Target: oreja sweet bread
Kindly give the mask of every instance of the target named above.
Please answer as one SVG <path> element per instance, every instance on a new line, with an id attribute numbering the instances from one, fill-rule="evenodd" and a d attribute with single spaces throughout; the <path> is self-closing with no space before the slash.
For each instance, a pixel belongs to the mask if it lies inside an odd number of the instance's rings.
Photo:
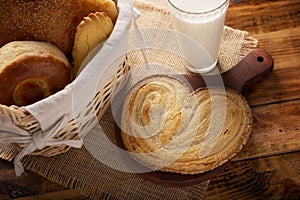
<path id="1" fill-rule="evenodd" d="M 132 88 L 124 101 L 121 119 L 121 135 L 125 149 L 129 151 L 131 156 L 139 162 L 151 169 L 167 172 L 171 172 L 183 174 L 197 174 L 212 170 L 226 162 L 239 152 L 247 140 L 252 129 L 252 114 L 246 100 L 238 93 L 230 89 L 219 88 L 201 89 L 191 92 L 186 84 L 182 81 L 176 78 L 167 76 L 152 76 L 141 81 Z"/>
<path id="2" fill-rule="evenodd" d="M 46 42 L 26 41 L 15 41 L 7 44 L 0 48 L 0 104 L 22 106 L 31 104 L 59 91 L 72 81 L 72 71 L 70 63 L 63 52 L 55 46 Z"/>

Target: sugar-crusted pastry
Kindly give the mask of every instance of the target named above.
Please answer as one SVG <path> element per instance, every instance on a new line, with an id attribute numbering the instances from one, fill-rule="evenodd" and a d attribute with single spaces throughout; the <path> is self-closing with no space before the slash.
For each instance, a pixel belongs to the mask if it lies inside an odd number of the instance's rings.
<path id="1" fill-rule="evenodd" d="M 55 45 L 63 51 L 68 56 L 71 54 L 77 25 L 82 21 L 82 19 L 90 13 L 97 12 L 105 12 L 115 23 L 118 13 L 115 3 L 111 0 L 29 0 L 4 0 L 0 2 L 0 14 L 1 18 L 0 23 L 0 47 L 12 41 L 18 41 L 29 40 L 49 42 Z"/>
<path id="2" fill-rule="evenodd" d="M 164 76 L 154 76 L 145 79 L 132 88 L 125 99 L 122 111 L 121 124 L 121 135 L 123 142 L 125 148 L 130 152 L 131 156 L 144 165 L 155 170 L 185 174 L 195 174 L 209 171 L 221 165 L 230 159 L 239 152 L 247 140 L 252 128 L 252 116 L 251 111 L 245 99 L 235 91 L 228 89 L 221 88 L 199 89 L 190 93 L 188 87 L 181 81 L 175 78 Z"/>
<path id="3" fill-rule="evenodd" d="M 62 51 L 55 46 L 49 43 L 32 41 L 15 41 L 7 44 L 0 48 L 0 104 L 9 105 L 15 105 L 22 106 L 31 104 L 59 91 L 63 89 L 66 85 L 72 81 L 72 70 L 68 60 Z"/>

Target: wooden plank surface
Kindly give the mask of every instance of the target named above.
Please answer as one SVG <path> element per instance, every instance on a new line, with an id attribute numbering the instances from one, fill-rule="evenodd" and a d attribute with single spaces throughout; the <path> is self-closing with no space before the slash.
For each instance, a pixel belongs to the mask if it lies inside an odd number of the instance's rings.
<path id="1" fill-rule="evenodd" d="M 27 176 L 16 177 L 14 171 L 13 164 L 7 161 L 1 160 L 0 163 L 0 200 L 9 199 L 13 199 L 26 196 L 34 196 L 40 194 L 45 194 L 53 192 L 59 192 L 66 189 L 61 186 L 55 183 L 51 182 L 44 178 L 38 175 L 31 172 L 27 172 Z"/>
<path id="2" fill-rule="evenodd" d="M 300 136 L 299 138 L 300 126 L 299 120 L 300 114 L 300 99 L 295 101 L 289 101 L 281 103 L 271 104 L 252 108 L 253 116 L 254 119 L 253 130 L 247 143 L 242 150 L 233 160 L 242 160 L 252 158 L 256 158 L 264 156 L 273 155 L 284 153 L 292 152 L 300 150 Z"/>
<path id="3" fill-rule="evenodd" d="M 300 78 L 300 5 L 299 1 L 292 0 L 284 1 L 256 1 L 239 1 L 239 3 L 230 7 L 228 20 L 229 26 L 232 22 L 238 28 L 249 31 L 252 36 L 258 39 L 260 47 L 264 49 L 271 54 L 274 60 L 274 70 L 267 78 L 256 86 L 249 98 L 249 103 L 253 112 L 254 120 L 253 131 L 248 142 L 239 155 L 234 159 L 237 160 L 272 155 L 300 150 L 300 139 L 299 135 L 300 125 L 299 121 L 300 117 Z M 235 17 L 230 15 L 236 14 Z"/>
<path id="4" fill-rule="evenodd" d="M 240 200 L 251 200 L 264 199 L 277 200 L 281 199 L 290 200 L 298 200 L 300 197 L 300 152 L 295 152 L 297 153 L 285 154 L 277 156 L 273 156 L 244 161 L 230 163 L 226 165 L 224 171 L 214 178 L 211 181 L 205 196 L 205 200 L 231 200 L 235 199 Z"/>
<path id="5" fill-rule="evenodd" d="M 299 80 L 300 74 L 299 66 L 300 60 L 300 20 L 297 28 L 293 28 L 267 33 L 253 35 L 253 37 L 257 38 L 259 42 L 259 46 L 261 47 L 271 54 L 274 60 L 274 70 L 267 79 L 256 86 L 256 90 L 250 95 L 249 101 L 251 106 L 280 102 L 300 99 L 300 78 Z"/>
<path id="6" fill-rule="evenodd" d="M 252 34 L 260 34 L 268 32 L 272 32 L 280 30 L 284 30 L 300 26 L 299 25 L 300 19 L 300 12 L 299 14 L 300 6 L 298 0 L 280 0 L 276 1 L 268 0 L 231 0 L 230 6 L 228 10 L 226 21 L 226 25 L 239 29 L 248 31 Z"/>
<path id="7" fill-rule="evenodd" d="M 32 196 L 15 198 L 14 200 L 89 200 L 89 198 L 81 195 L 80 194 L 75 192 L 72 190 L 60 190 L 62 191 L 51 192 L 44 194 L 34 195 Z"/>

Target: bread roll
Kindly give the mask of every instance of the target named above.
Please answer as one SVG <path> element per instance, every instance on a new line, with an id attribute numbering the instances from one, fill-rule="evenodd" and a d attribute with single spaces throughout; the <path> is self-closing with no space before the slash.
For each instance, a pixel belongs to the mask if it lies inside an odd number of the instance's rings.
<path id="1" fill-rule="evenodd" d="M 251 131 L 252 125 L 252 116 L 251 111 L 245 99 L 233 90 L 217 88 L 211 90 L 205 89 L 199 89 L 191 93 L 188 88 L 184 83 L 177 79 L 165 76 L 153 76 L 142 81 L 135 86 L 129 93 L 124 102 L 121 120 L 121 134 L 124 146 L 137 161 L 154 170 L 186 174 L 195 174 L 209 171 L 223 164 L 239 152 L 247 140 Z M 221 123 L 223 118 L 224 124 Z M 220 128 L 218 132 L 218 125 Z"/>
<path id="2" fill-rule="evenodd" d="M 82 20 L 86 16 L 90 13 L 97 12 L 105 12 L 115 23 L 118 13 L 114 2 L 110 0 L 0 0 L 0 14 L 1 18 L 0 23 L 0 47 L 12 41 L 22 41 L 27 40 L 48 42 L 54 44 L 64 52 L 68 56 L 70 56 L 73 45 L 75 32 L 77 26 Z"/>
<path id="3" fill-rule="evenodd" d="M 6 105 L 13 105 L 22 106 L 31 104 L 48 96 L 55 93 L 63 88 L 72 81 L 72 73 L 70 63 L 62 51 L 55 46 L 49 43 L 32 41 L 14 41 L 16 42 L 11 42 L 0 48 L 0 103 Z"/>

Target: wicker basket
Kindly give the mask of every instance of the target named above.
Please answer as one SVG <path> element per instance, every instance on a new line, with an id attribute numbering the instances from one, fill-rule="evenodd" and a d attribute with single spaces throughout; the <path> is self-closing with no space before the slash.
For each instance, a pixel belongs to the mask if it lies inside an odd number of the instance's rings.
<path id="1" fill-rule="evenodd" d="M 125 76 L 127 75 L 130 68 L 125 55 L 123 60 L 116 66 L 117 69 L 116 73 L 109 75 L 109 80 L 106 84 L 99 88 L 99 90 L 87 107 L 81 111 L 77 117 L 71 120 L 59 131 L 55 134 L 54 138 L 58 140 L 80 140 L 88 133 L 95 123 L 95 112 L 99 120 L 103 115 L 109 106 L 112 95 L 112 89 L 123 81 Z M 8 116 L 16 127 L 26 131 L 32 135 L 37 132 L 42 130 L 39 121 L 26 110 L 26 108 L 12 106 L 10 107 L 0 104 L 0 116 Z M 124 0 L 118 0 L 117 3 L 119 11 L 119 17 L 116 23 L 114 31 L 107 41 L 111 47 L 112 40 L 111 42 L 110 37 L 118 37 L 118 33 L 121 37 L 122 33 L 130 28 L 132 11 L 132 1 Z M 0 157 L 11 161 L 26 145 L 21 143 L 11 143 L 1 144 L 0 142 Z M 34 155 L 53 156 L 68 151 L 71 147 L 68 145 L 63 144 L 61 145 L 47 146 L 42 149 L 37 149 L 29 154 Z M 121 45 L 116 45 L 117 49 Z M 118 42 L 115 39 L 114 42 Z M 81 127 L 79 131 L 79 127 Z"/>

